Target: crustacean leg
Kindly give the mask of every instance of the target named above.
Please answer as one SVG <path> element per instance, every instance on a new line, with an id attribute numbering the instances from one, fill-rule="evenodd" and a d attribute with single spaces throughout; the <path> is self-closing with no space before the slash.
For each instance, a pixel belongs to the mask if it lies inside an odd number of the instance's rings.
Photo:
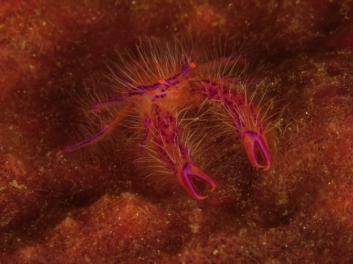
<path id="1" fill-rule="evenodd" d="M 130 103 L 120 111 L 116 114 L 107 122 L 102 125 L 98 132 L 91 137 L 83 140 L 73 145 L 67 147 L 59 152 L 60 153 L 66 153 L 71 152 L 85 146 L 93 144 L 98 142 L 103 139 L 106 135 L 110 133 L 112 130 L 121 120 L 126 114 L 126 113 L 133 105 L 134 104 Z"/>
<path id="2" fill-rule="evenodd" d="M 246 152 L 251 163 L 255 167 L 267 170 L 271 167 L 271 159 L 267 141 L 265 135 L 265 131 L 261 117 L 258 111 L 251 102 L 247 100 L 244 94 L 229 89 L 224 86 L 224 83 L 213 82 L 208 80 L 200 80 L 198 83 L 202 92 L 206 95 L 207 99 L 219 105 L 228 111 L 232 122 L 239 135 L 245 147 Z M 261 165 L 257 159 L 256 150 L 258 150 L 263 159 L 266 164 Z"/>
<path id="3" fill-rule="evenodd" d="M 163 108 L 157 105 L 153 105 L 155 116 L 153 120 L 155 131 L 155 135 L 154 142 L 155 142 L 158 155 L 158 159 L 162 162 L 165 168 L 170 171 L 187 192 L 194 198 L 200 200 L 201 200 L 207 197 L 199 195 L 191 179 L 193 178 L 202 181 L 211 186 L 211 192 L 217 187 L 215 181 L 197 167 L 192 159 L 188 149 L 178 138 L 178 130 L 176 118 Z"/>

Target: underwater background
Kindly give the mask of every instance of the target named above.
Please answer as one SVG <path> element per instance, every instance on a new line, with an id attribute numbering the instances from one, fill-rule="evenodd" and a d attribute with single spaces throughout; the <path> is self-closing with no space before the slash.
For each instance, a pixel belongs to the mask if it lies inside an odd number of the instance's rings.
<path id="1" fill-rule="evenodd" d="M 0 263 L 353 263 L 353 257 L 353 41 L 353 3 L 349 0 L 286 0 L 282 1 L 268 0 L 211 1 L 199 0 L 165 1 L 61 0 L 0 1 Z M 273 167 L 267 171 L 252 168 L 243 150 L 229 148 L 228 156 L 212 160 L 223 149 L 215 143 L 202 146 L 206 171 L 217 183 L 217 189 L 201 201 L 193 200 L 180 186 L 144 175 L 135 165 L 136 153 L 129 134 L 117 131 L 115 138 L 99 147 L 58 156 L 61 149 L 81 139 L 81 126 L 85 121 L 80 100 L 84 96 L 93 74 L 106 71 L 106 62 L 113 60 L 117 53 L 133 47 L 143 38 L 157 39 L 182 38 L 190 32 L 204 43 L 225 35 L 228 49 L 241 49 L 247 60 L 256 66 L 255 76 L 261 79 L 261 86 L 266 92 L 262 99 L 273 104 L 267 115 L 275 128 L 268 134 Z"/>

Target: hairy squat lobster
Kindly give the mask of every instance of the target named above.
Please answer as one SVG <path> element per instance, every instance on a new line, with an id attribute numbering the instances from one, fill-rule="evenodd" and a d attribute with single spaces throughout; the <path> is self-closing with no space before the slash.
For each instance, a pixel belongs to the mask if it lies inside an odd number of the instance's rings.
<path id="1" fill-rule="evenodd" d="M 70 152 L 87 145 L 94 144 L 104 138 L 125 117 L 132 112 L 137 116 L 144 132 L 140 152 L 141 157 L 148 142 L 152 142 L 154 158 L 174 177 L 193 198 L 200 200 L 206 198 L 198 193 L 193 183 L 192 178 L 199 180 L 211 186 L 211 192 L 217 187 L 215 181 L 200 169 L 193 160 L 189 149 L 179 136 L 181 129 L 178 125 L 177 118 L 179 112 L 186 108 L 195 108 L 205 104 L 216 105 L 218 110 L 227 113 L 233 126 L 244 146 L 248 157 L 253 166 L 267 170 L 271 167 L 271 159 L 262 119 L 259 112 L 255 107 L 252 101 L 247 98 L 245 93 L 246 81 L 232 76 L 232 72 L 241 57 L 223 57 L 216 59 L 210 59 L 205 56 L 196 56 L 194 51 L 187 53 L 187 49 L 183 45 L 176 42 L 173 45 L 156 41 L 146 41 L 137 47 L 137 58 L 133 58 L 133 54 L 129 52 L 130 61 L 116 65 L 117 72 L 111 69 L 115 90 L 115 95 L 99 101 L 92 104 L 90 110 L 97 113 L 108 109 L 114 105 L 119 104 L 123 105 L 108 121 L 103 124 L 95 135 L 62 150 L 61 153 Z M 262 156 L 264 165 L 258 161 L 256 151 Z"/>

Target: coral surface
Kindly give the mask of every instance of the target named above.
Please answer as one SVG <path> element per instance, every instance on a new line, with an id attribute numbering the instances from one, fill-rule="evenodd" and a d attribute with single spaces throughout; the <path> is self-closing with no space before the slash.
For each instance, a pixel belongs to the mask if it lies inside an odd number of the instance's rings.
<path id="1" fill-rule="evenodd" d="M 228 1 L 168 1 L 30 0 L 26 1 L 14 0 L 0 2 L 0 263 L 307 263 L 353 263 L 353 257 L 353 53 L 353 5 L 351 1 L 297 0 L 271 1 L 252 0 Z M 135 167 L 133 150 L 129 155 L 129 135 L 121 132 L 113 144 L 103 142 L 101 148 L 84 150 L 57 156 L 59 150 L 83 138 L 79 124 L 86 120 L 78 102 L 86 93 L 85 86 L 97 72 L 106 71 L 106 62 L 113 60 L 116 53 L 132 47 L 143 37 L 158 39 L 186 35 L 189 29 L 206 42 L 219 35 L 227 36 L 227 47 L 242 49 L 253 64 L 266 92 L 264 99 L 273 101 L 268 121 L 277 126 L 269 133 L 273 165 L 268 172 L 251 167 L 244 152 L 229 150 L 229 157 L 207 166 L 207 158 L 212 157 L 214 149 L 205 147 L 205 171 L 217 181 L 217 189 L 202 201 L 195 201 L 178 186 L 172 186 L 162 179 L 151 179 Z"/>

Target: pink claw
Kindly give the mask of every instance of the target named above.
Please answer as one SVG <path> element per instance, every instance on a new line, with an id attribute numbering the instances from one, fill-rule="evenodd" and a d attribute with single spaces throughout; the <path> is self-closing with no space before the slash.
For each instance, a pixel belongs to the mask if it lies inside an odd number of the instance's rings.
<path id="1" fill-rule="evenodd" d="M 271 159 L 269 150 L 267 142 L 265 137 L 256 133 L 251 131 L 246 131 L 243 135 L 242 139 L 246 150 L 246 152 L 251 163 L 254 167 L 260 168 L 264 168 L 264 170 L 266 170 L 270 169 L 271 165 Z M 257 147 L 261 155 L 264 160 L 266 165 L 261 165 L 258 161 L 256 155 L 256 149 Z"/>
<path id="2" fill-rule="evenodd" d="M 185 164 L 182 170 L 178 175 L 178 179 L 181 185 L 188 191 L 191 196 L 198 200 L 202 200 L 206 198 L 206 196 L 200 196 L 191 180 L 191 178 L 196 178 L 196 179 L 204 182 L 212 187 L 211 191 L 214 191 L 216 187 L 216 182 L 198 168 L 190 162 Z"/>

